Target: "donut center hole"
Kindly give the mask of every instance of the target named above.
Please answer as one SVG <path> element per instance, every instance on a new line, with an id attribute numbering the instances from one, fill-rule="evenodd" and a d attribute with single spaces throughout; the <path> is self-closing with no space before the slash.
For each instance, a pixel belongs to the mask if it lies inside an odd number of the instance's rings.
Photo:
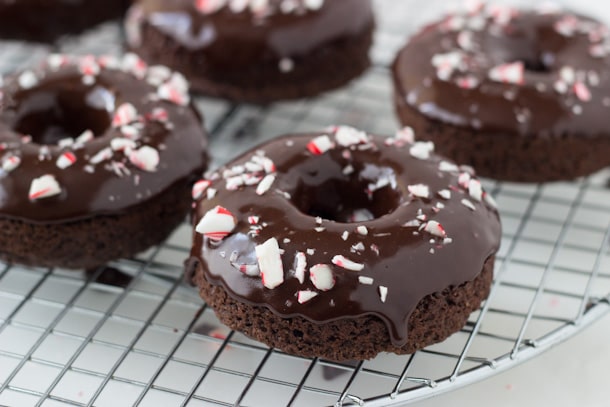
<path id="1" fill-rule="evenodd" d="M 543 73 L 550 73 L 553 69 L 554 61 L 554 57 L 552 53 L 540 53 L 542 54 L 521 59 L 524 65 L 525 70 L 532 72 Z"/>
<path id="2" fill-rule="evenodd" d="M 310 216 L 343 223 L 352 223 L 372 220 L 391 213 L 398 207 L 401 201 L 401 195 L 396 187 L 396 178 L 394 170 L 388 167 L 380 167 L 370 164 L 364 164 L 362 168 L 344 167 L 343 170 L 335 167 L 335 171 L 329 171 L 323 166 L 314 166 L 301 174 L 297 189 L 291 196 L 292 202 L 301 212 Z"/>
<path id="3" fill-rule="evenodd" d="M 74 139 L 87 130 L 91 130 L 96 137 L 101 135 L 110 127 L 112 118 L 111 114 L 115 108 L 115 95 L 105 87 L 99 86 L 88 87 L 79 80 L 50 83 L 18 93 L 15 97 L 16 101 L 15 117 L 13 129 L 22 134 L 31 136 L 34 143 L 45 145 L 54 145 L 63 139 L 70 138 Z"/>

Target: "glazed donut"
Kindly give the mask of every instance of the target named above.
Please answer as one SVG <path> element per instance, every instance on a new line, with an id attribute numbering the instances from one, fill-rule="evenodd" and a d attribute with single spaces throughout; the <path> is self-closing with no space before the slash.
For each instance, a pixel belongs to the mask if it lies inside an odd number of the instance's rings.
<path id="1" fill-rule="evenodd" d="M 500 242 L 500 221 L 492 199 L 483 189 L 469 167 L 460 167 L 434 154 L 431 142 L 413 142 L 413 133 L 407 128 L 391 139 L 373 136 L 352 128 L 339 126 L 320 133 L 279 137 L 248 152 L 195 185 L 193 196 L 197 199 L 193 219 L 193 244 L 186 274 L 198 286 L 201 295 L 226 325 L 266 344 L 292 354 L 309 357 L 317 356 L 334 360 L 368 359 L 380 352 L 409 353 L 444 339 L 464 325 L 469 315 L 487 297 L 492 279 L 494 258 Z"/>
<path id="2" fill-rule="evenodd" d="M 480 175 L 506 180 L 538 182 L 573 178 L 589 174 L 610 165 L 610 132 L 605 119 L 610 112 L 610 32 L 606 26 L 589 18 L 552 9 L 525 11 L 503 6 L 477 6 L 461 14 L 451 15 L 424 28 L 412 38 L 397 56 L 393 66 L 396 111 L 402 123 L 411 125 L 423 140 L 434 140 L 440 152 L 459 162 L 473 166 Z"/>
<path id="3" fill-rule="evenodd" d="M 41 67 L 27 70 L 5 79 L 1 88 L 0 129 L 0 258 L 6 261 L 38 266 L 77 268 L 95 267 L 115 258 L 130 256 L 162 240 L 184 219 L 190 204 L 188 197 L 192 184 L 207 166 L 206 135 L 201 126 L 201 118 L 190 105 L 187 84 L 181 75 L 161 66 L 149 67 L 134 54 L 127 54 L 124 58 L 52 55 Z"/>
<path id="4" fill-rule="evenodd" d="M 122 16 L 127 9 L 130 0 L 2 0 L 0 4 L 0 38 L 42 42 L 52 42 L 64 34 L 75 34 L 86 30 L 99 23 Z"/>
<path id="5" fill-rule="evenodd" d="M 240 0 L 140 0 L 130 9 L 126 22 L 128 45 L 147 61 L 167 65 L 185 74 L 192 84 L 194 90 L 210 95 L 241 101 L 268 102 L 275 100 L 310 96 L 342 85 L 359 75 L 369 66 L 368 52 L 371 44 L 374 21 L 370 0 L 333 1 L 315 0 L 272 0 L 262 1 Z"/>

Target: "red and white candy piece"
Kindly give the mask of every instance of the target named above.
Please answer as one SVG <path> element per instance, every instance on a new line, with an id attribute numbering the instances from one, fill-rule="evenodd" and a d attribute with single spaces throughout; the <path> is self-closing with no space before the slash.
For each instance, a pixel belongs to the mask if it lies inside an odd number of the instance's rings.
<path id="1" fill-rule="evenodd" d="M 353 271 L 360 271 L 364 269 L 364 264 L 354 262 L 341 255 L 336 255 L 331 259 L 332 263 L 342 268 Z"/>
<path id="2" fill-rule="evenodd" d="M 74 164 L 77 160 L 75 154 L 69 151 L 68 151 L 61 154 L 56 161 L 56 164 L 58 168 L 63 169 L 67 168 Z"/>
<path id="3" fill-rule="evenodd" d="M 433 235 L 438 237 L 445 238 L 446 236 L 446 232 L 440 223 L 436 221 L 432 220 L 429 220 L 425 225 L 423 229 L 425 231 Z"/>
<path id="4" fill-rule="evenodd" d="M 136 147 L 136 143 L 132 140 L 128 138 L 124 138 L 118 137 L 117 138 L 113 138 L 110 143 L 113 151 L 126 151 L 134 149 Z"/>
<path id="5" fill-rule="evenodd" d="M 206 190 L 211 184 L 211 181 L 203 179 L 198 181 L 193 185 L 192 192 L 192 198 L 193 200 L 197 200 L 201 198 Z"/>
<path id="6" fill-rule="evenodd" d="M 19 166 L 21 162 L 21 158 L 18 156 L 11 154 L 4 158 L 2 165 L 2 169 L 7 172 L 10 172 L 14 170 Z"/>
<path id="7" fill-rule="evenodd" d="M 156 171 L 160 160 L 158 151 L 154 148 L 149 146 L 143 146 L 138 149 L 130 152 L 129 157 L 130 162 L 137 167 L 145 171 L 152 172 Z"/>
<path id="8" fill-rule="evenodd" d="M 260 272 L 259 268 L 257 264 L 239 264 L 231 261 L 231 265 L 242 273 L 248 276 L 252 277 L 256 277 L 260 276 Z"/>
<path id="9" fill-rule="evenodd" d="M 263 284 L 266 288 L 273 289 L 284 283 L 284 277 L 283 266 L 281 257 L 281 253 L 278 242 L 276 238 L 270 238 L 264 243 L 255 247 L 256 256 L 258 261 L 260 271 Z"/>
<path id="10" fill-rule="evenodd" d="M 88 55 L 83 57 L 79 60 L 78 67 L 79 71 L 84 77 L 89 79 L 83 81 L 86 83 L 92 83 L 94 77 L 100 73 L 100 67 L 94 56 Z"/>
<path id="11" fill-rule="evenodd" d="M 90 163 L 94 165 L 98 164 L 106 160 L 110 159 L 113 155 L 111 148 L 107 147 L 102 149 L 92 157 L 89 160 Z"/>
<path id="12" fill-rule="evenodd" d="M 162 123 L 167 123 L 169 119 L 169 115 L 166 109 L 159 107 L 152 109 L 152 111 L 146 116 L 148 120 L 155 121 Z"/>
<path id="13" fill-rule="evenodd" d="M 454 51 L 446 53 L 434 55 L 432 59 L 432 64 L 436 69 L 438 78 L 445 81 L 448 81 L 455 70 L 459 70 L 463 69 L 464 63 L 464 54 L 460 51 Z"/>
<path id="14" fill-rule="evenodd" d="M 522 85 L 524 82 L 524 77 L 525 67 L 523 62 L 517 61 L 518 62 L 503 64 L 495 67 L 490 70 L 488 76 L 492 81 L 500 82 L 504 83 Z"/>
<path id="15" fill-rule="evenodd" d="M 190 97 L 188 93 L 188 83 L 185 78 L 181 74 L 174 72 L 168 81 L 157 88 L 157 95 L 161 100 L 165 100 L 184 107 L 190 103 Z"/>
<path id="16" fill-rule="evenodd" d="M 308 290 L 302 290 L 297 292 L 297 301 L 301 304 L 303 304 L 318 296 L 318 293 Z"/>
<path id="17" fill-rule="evenodd" d="M 90 130 L 86 130 L 74 140 L 74 144 L 78 146 L 81 146 L 94 139 L 94 133 Z"/>
<path id="18" fill-rule="evenodd" d="M 225 208 L 217 205 L 216 207 L 207 212 L 198 223 L 195 229 L 197 233 L 203 234 L 206 237 L 214 241 L 220 241 L 230 234 L 236 226 L 237 220 L 231 212 Z"/>
<path id="19" fill-rule="evenodd" d="M 123 103 L 125 104 L 120 105 L 115 112 L 112 122 L 112 126 L 116 128 L 125 125 L 129 124 L 137 120 L 138 116 L 137 110 L 132 104 L 128 103 Z"/>
<path id="20" fill-rule="evenodd" d="M 61 188 L 59 184 L 54 176 L 50 174 L 46 174 L 38 178 L 33 179 L 30 186 L 29 193 L 29 199 L 33 201 L 57 195 L 61 193 Z"/>
<path id="21" fill-rule="evenodd" d="M 333 148 L 334 148 L 334 144 L 328 136 L 329 135 L 320 135 L 312 140 L 307 144 L 307 148 L 312 154 L 317 155 L 321 155 Z"/>
<path id="22" fill-rule="evenodd" d="M 314 286 L 318 289 L 322 291 L 327 291 L 333 288 L 335 284 L 335 279 L 332 272 L 332 268 L 326 264 L 318 264 L 311 267 L 309 273 L 310 279 Z"/>
<path id="23" fill-rule="evenodd" d="M 307 266 L 307 262 L 305 253 L 301 252 L 297 252 L 295 256 L 295 261 L 294 272 L 295 278 L 297 278 L 301 284 L 303 284 L 305 279 L 305 271 Z"/>
<path id="24" fill-rule="evenodd" d="M 139 79 L 142 79 L 146 76 L 148 68 L 146 62 L 137 55 L 133 53 L 126 53 L 123 58 L 121 63 L 121 67 L 123 71 L 130 73 Z"/>

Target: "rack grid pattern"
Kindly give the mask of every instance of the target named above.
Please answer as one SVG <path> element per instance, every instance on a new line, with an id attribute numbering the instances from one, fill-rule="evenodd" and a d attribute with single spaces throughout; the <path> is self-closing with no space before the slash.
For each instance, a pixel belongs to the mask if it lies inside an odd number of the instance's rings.
<path id="1" fill-rule="evenodd" d="M 610 311 L 610 170 L 574 182 L 539 185 L 486 182 L 486 186 L 499 203 L 503 224 L 503 240 L 496 267 L 491 296 L 463 329 L 444 342 L 407 356 L 383 354 L 370 361 L 347 363 L 294 357 L 251 340 L 221 325 L 193 288 L 183 283 L 182 264 L 190 247 L 190 226 L 184 222 L 166 242 L 131 259 L 124 259 L 92 272 L 29 268 L 0 263 L 0 405 L 17 406 L 246 406 L 379 405 L 404 404 L 471 383 L 527 360 L 572 335 Z M 311 100 L 280 103 L 269 106 L 240 105 L 204 98 L 196 99 L 211 133 L 211 150 L 217 165 L 265 139 L 283 133 L 322 128 L 335 123 L 350 124 L 374 133 L 391 134 L 396 127 L 390 102 L 391 88 L 387 66 L 395 49 L 414 26 L 402 27 L 394 2 L 378 0 L 380 27 L 373 55 L 375 67 L 349 87 Z M 67 40 L 59 46 L 62 51 L 80 53 L 120 52 L 121 31 L 116 24 L 109 24 L 78 40 Z M 54 50 L 17 43 L 1 43 L 0 71 L 7 72 L 40 60 Z M 401 2 L 405 10 L 411 2 Z"/>

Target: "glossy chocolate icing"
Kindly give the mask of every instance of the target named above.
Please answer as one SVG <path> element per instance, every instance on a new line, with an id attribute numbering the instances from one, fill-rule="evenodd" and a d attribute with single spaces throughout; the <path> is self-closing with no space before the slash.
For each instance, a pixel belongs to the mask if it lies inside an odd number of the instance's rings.
<path id="1" fill-rule="evenodd" d="M 139 34 L 142 26 L 147 25 L 154 27 L 176 41 L 183 47 L 204 54 L 201 69 L 219 73 L 243 69 L 244 65 L 259 64 L 264 61 L 304 56 L 313 50 L 329 42 L 346 37 L 361 34 L 373 24 L 372 7 L 369 0 L 325 1 L 319 10 L 298 9 L 287 14 L 278 10 L 279 0 L 272 0 L 269 13 L 262 16 L 255 15 L 249 9 L 236 13 L 226 6 L 214 13 L 204 14 L 196 9 L 194 0 L 143 0 L 134 5 L 129 13 L 126 27 L 130 46 L 137 48 L 140 44 Z"/>
<path id="2" fill-rule="evenodd" d="M 199 263 L 208 282 L 222 286 L 232 298 L 254 305 L 264 306 L 282 317 L 301 316 L 316 323 L 371 314 L 379 317 L 386 323 L 393 343 L 399 347 L 407 341 L 407 320 L 418 302 L 427 295 L 473 280 L 482 270 L 484 262 L 499 249 L 501 227 L 498 214 L 489 195 L 477 193 L 478 180 L 473 179 L 468 191 L 470 169 L 456 167 L 433 154 L 426 159 L 431 143 L 411 144 L 397 138 L 387 140 L 378 136 L 369 136 L 369 141 L 345 147 L 337 146 L 320 155 L 313 155 L 307 147 L 318 134 L 282 136 L 245 154 L 209 177 L 213 180 L 194 209 L 194 226 L 209 211 L 219 205 L 231 212 L 237 220 L 236 227 L 220 243 L 195 231 L 189 267 Z M 277 239 L 282 255 L 284 282 L 276 288 L 266 288 L 260 278 L 248 276 L 237 269 L 242 265 L 257 265 L 255 247 L 272 238 Z M 267 192 L 258 196 L 256 186 L 242 186 L 235 190 L 226 189 L 234 181 L 230 173 L 240 173 L 244 165 L 261 152 L 275 164 L 275 180 Z M 318 290 L 308 277 L 310 267 L 317 264 L 331 265 L 336 284 L 328 291 Z M 296 252 L 305 252 L 307 263 L 304 282 L 300 283 L 294 274 Z M 364 266 L 359 272 L 334 265 L 332 260 L 337 254 Z M 376 218 L 350 222 L 346 212 L 354 213 L 363 206 Z M 297 301 L 297 291 L 311 290 L 319 295 L 304 303 Z M 371 277 L 372 284 L 361 283 L 359 277 Z M 384 303 L 381 297 L 382 285 L 388 289 Z M 429 187 L 429 198 L 417 197 L 426 195 L 421 185 Z M 443 226 L 434 229 L 435 221 Z"/>
<path id="3" fill-rule="evenodd" d="M 123 61 L 106 58 L 95 61 L 88 57 L 79 60 L 61 56 L 52 56 L 47 64 L 38 69 L 30 70 L 6 79 L 1 89 L 0 126 L 0 216 L 38 223 L 62 222 L 90 217 L 101 214 L 119 213 L 161 193 L 176 183 L 195 178 L 207 167 L 206 136 L 201 127 L 201 119 L 185 98 L 178 104 L 159 97 L 159 86 L 148 83 L 153 82 L 151 72 L 130 53 Z M 28 198 L 33 179 L 52 174 L 62 189 L 59 194 L 38 199 Z M 112 121 L 125 104 L 131 104 L 139 117 L 123 126 L 112 125 Z M 138 162 L 139 155 L 130 155 L 145 146 L 148 151 L 155 150 L 160 158 L 158 164 L 146 169 Z M 58 158 L 66 154 L 77 161 L 62 170 Z M 81 144 L 74 140 L 86 130 L 91 130 L 95 137 Z M 128 62 L 133 62 L 138 71 L 126 69 Z M 19 164 L 14 168 L 9 164 L 16 156 Z M 133 144 L 126 149 L 120 146 L 120 142 Z M 92 68 L 90 77 L 82 74 Z M 104 62 L 115 67 L 100 67 Z M 170 70 L 161 70 L 169 75 Z"/>
<path id="4" fill-rule="evenodd" d="M 399 53 L 393 66 L 395 87 L 398 97 L 403 97 L 408 106 L 430 119 L 463 128 L 470 128 L 476 131 L 503 132 L 550 137 L 560 137 L 565 134 L 590 135 L 608 135 L 608 128 L 605 118 L 610 111 L 610 74 L 609 65 L 610 39 L 608 30 L 600 23 L 585 17 L 557 12 L 522 11 L 498 6 L 488 6 L 467 14 L 452 15 L 420 30 Z M 522 83 L 508 83 L 490 79 L 492 68 L 519 62 L 524 64 Z M 455 67 L 446 78 L 440 79 L 448 72 L 442 72 L 440 57 L 457 53 L 464 56 L 463 67 Z M 432 65 L 436 57 L 437 67 Z"/>

